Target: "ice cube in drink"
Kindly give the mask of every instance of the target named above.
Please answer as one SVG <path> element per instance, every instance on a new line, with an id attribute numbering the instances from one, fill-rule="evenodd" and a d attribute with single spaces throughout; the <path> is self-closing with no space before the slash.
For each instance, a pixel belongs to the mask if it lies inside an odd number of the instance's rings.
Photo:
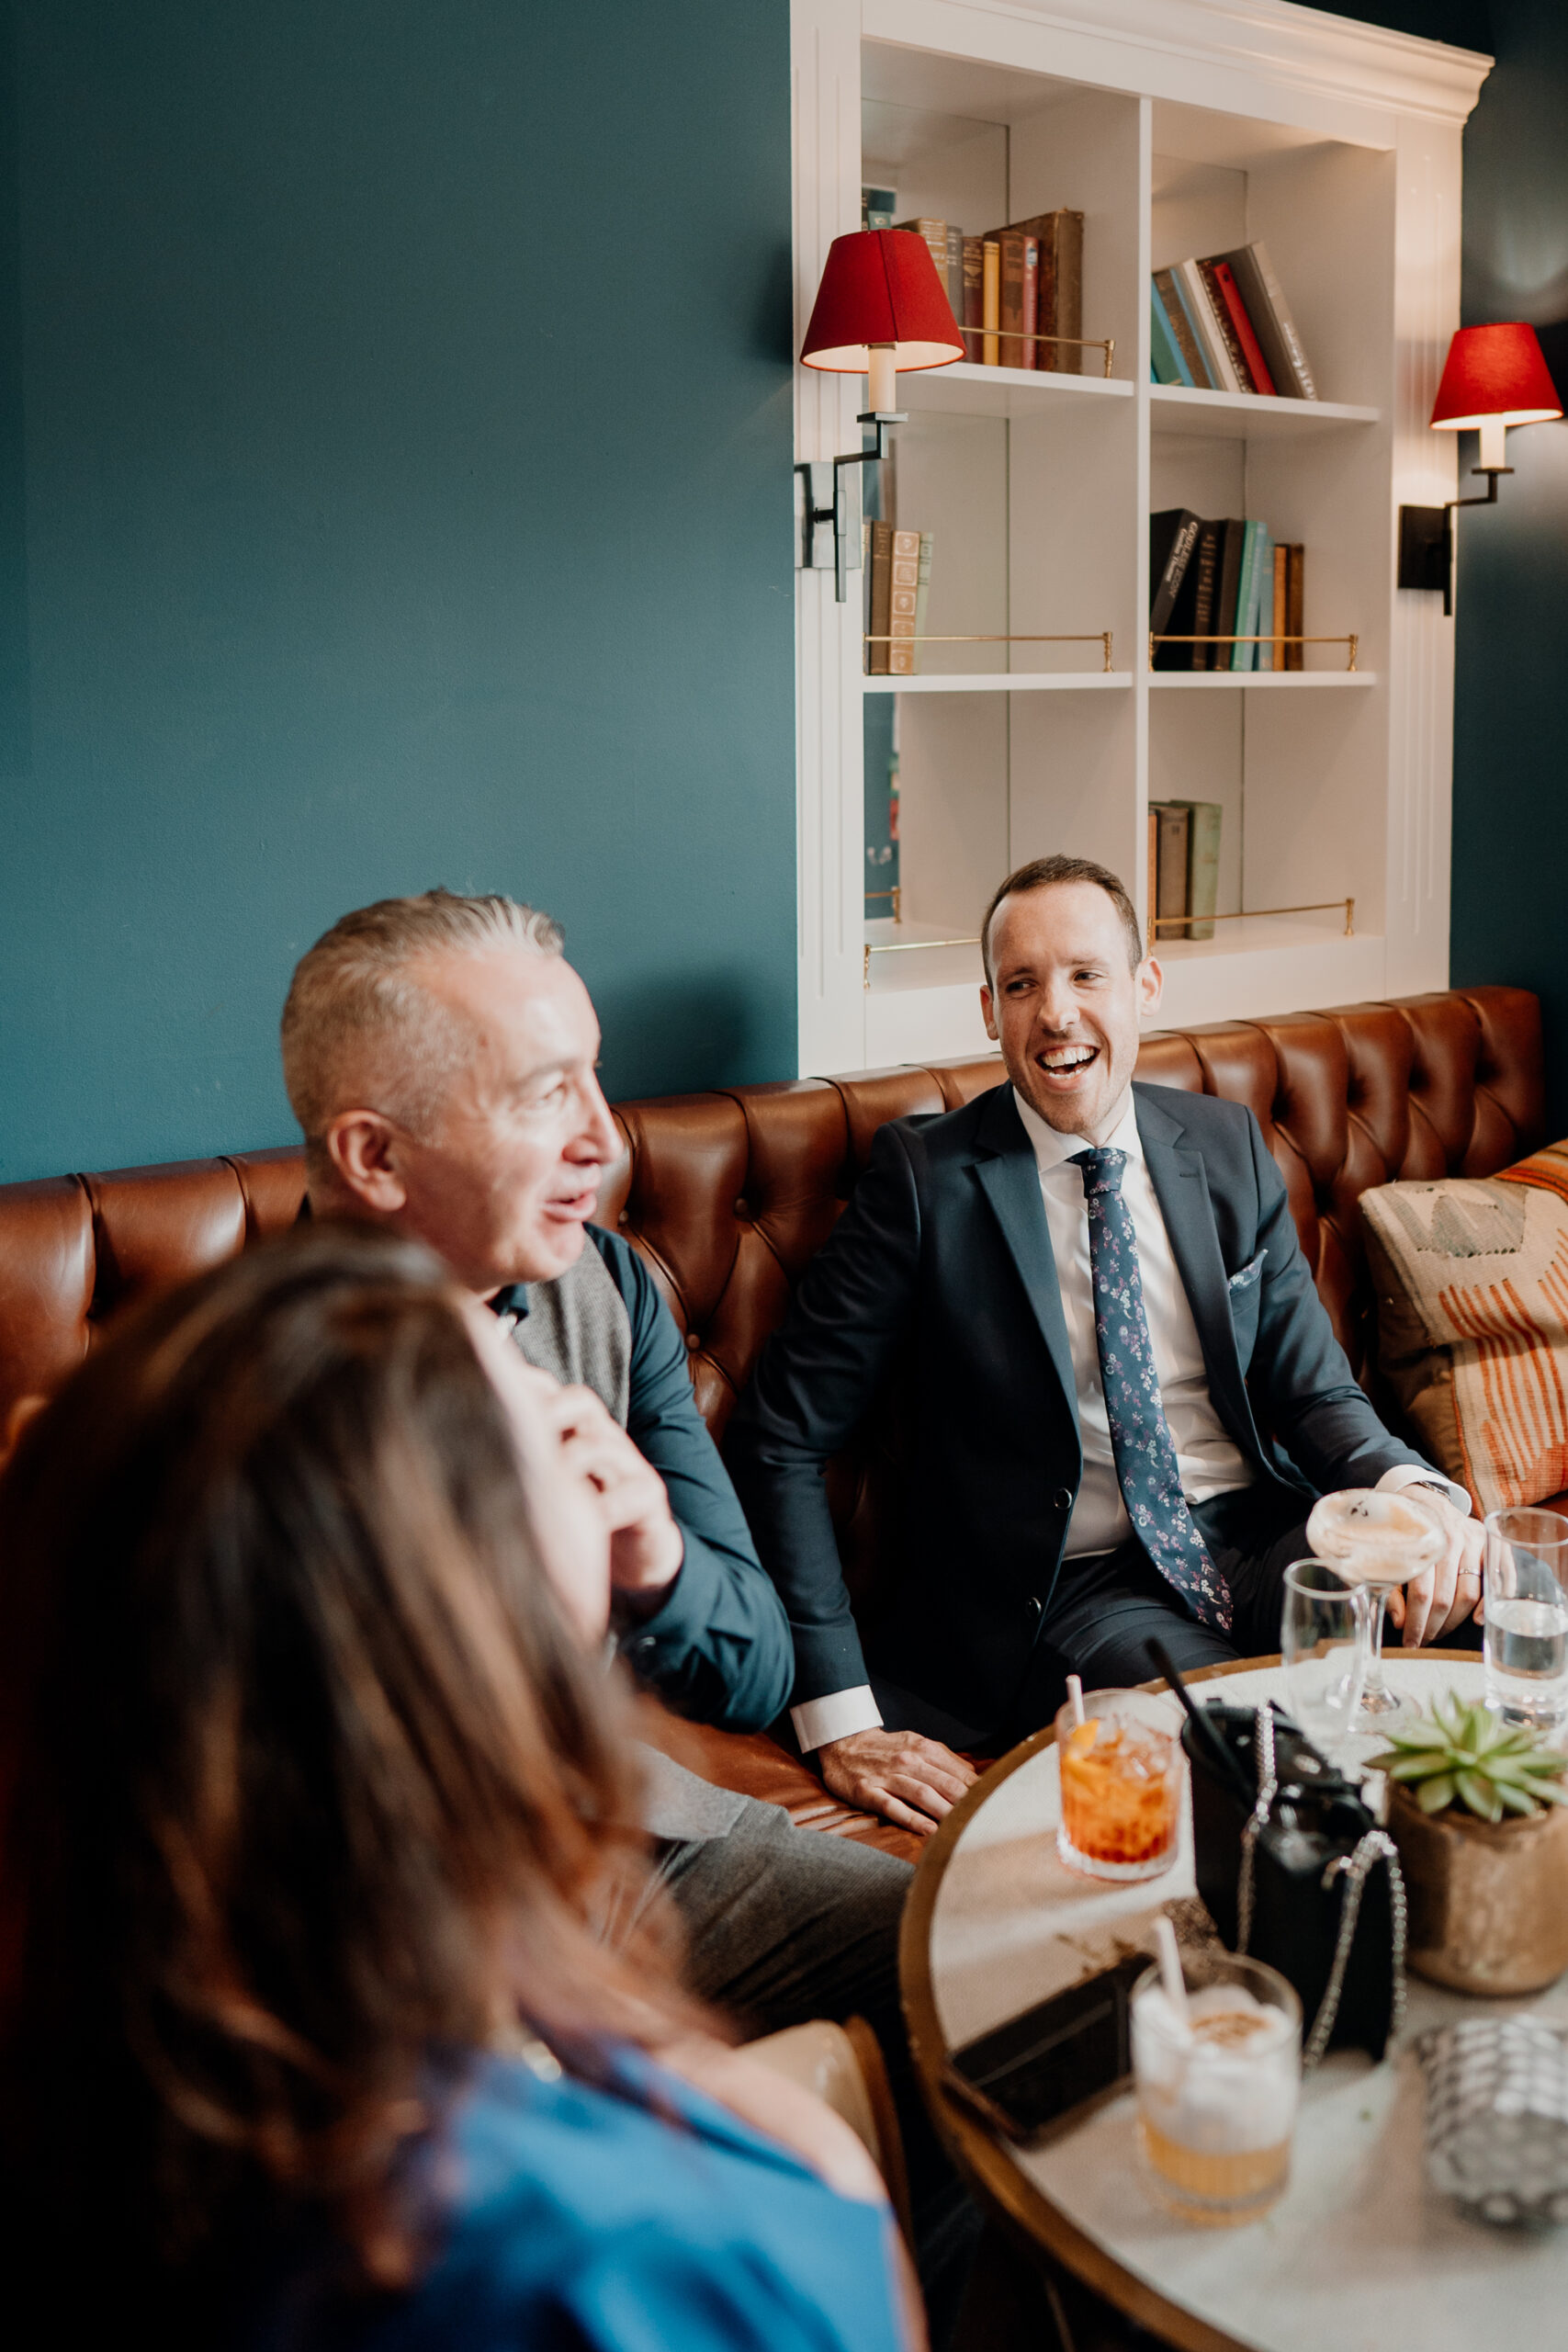
<path id="1" fill-rule="evenodd" d="M 1251 2220 L 1269 2209 L 1286 2186 L 1300 2076 L 1300 2009 L 1292 1991 L 1274 1972 L 1241 1960 L 1215 1963 L 1223 1978 L 1189 1990 L 1187 2019 L 1180 2018 L 1153 1970 L 1134 1991 L 1132 2019 L 1139 2141 L 1146 2178 L 1160 2200 L 1186 2220 L 1225 2224 Z"/>

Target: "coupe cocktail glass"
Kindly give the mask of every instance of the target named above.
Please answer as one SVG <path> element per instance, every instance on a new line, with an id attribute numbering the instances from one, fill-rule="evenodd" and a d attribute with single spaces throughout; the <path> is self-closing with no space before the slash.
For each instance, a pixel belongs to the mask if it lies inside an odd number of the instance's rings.
<path id="1" fill-rule="evenodd" d="M 1378 1728 L 1402 1711 L 1404 1703 L 1386 1683 L 1382 1671 L 1382 1642 L 1387 1594 L 1437 1564 L 1446 1548 L 1446 1536 L 1433 1509 L 1407 1487 L 1397 1492 L 1349 1488 L 1320 1498 L 1307 1521 L 1306 1536 L 1314 1555 L 1361 1592 L 1367 1668 L 1358 1718 Z"/>

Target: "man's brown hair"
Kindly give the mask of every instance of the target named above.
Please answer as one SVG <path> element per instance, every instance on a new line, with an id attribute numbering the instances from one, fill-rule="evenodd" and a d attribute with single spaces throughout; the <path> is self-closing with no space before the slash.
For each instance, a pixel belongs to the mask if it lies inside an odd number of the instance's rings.
<path id="1" fill-rule="evenodd" d="M 990 953 L 990 931 L 997 910 L 1005 899 L 1058 884 L 1089 883 L 1101 888 L 1111 900 L 1123 924 L 1131 966 L 1135 971 L 1146 954 L 1133 899 L 1117 874 L 1089 858 L 1056 854 L 1030 861 L 1009 875 L 995 890 L 983 916 L 980 939 L 987 985 L 995 986 Z"/>

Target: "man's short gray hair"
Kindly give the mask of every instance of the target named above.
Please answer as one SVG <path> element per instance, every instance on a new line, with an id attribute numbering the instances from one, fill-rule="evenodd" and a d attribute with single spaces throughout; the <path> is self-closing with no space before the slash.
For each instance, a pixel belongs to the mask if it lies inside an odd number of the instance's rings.
<path id="1" fill-rule="evenodd" d="M 550 916 L 500 894 L 464 896 L 438 888 L 415 896 L 385 899 L 344 914 L 301 958 L 294 973 L 280 1024 L 284 1077 L 291 1106 L 304 1135 L 310 1175 L 321 1174 L 325 1131 L 333 1117 L 347 1108 L 376 1108 L 415 1134 L 429 1129 L 468 1043 L 461 1020 L 423 986 L 409 968 L 438 954 L 481 955 L 511 944 L 550 958 L 563 953 L 563 933 Z"/>

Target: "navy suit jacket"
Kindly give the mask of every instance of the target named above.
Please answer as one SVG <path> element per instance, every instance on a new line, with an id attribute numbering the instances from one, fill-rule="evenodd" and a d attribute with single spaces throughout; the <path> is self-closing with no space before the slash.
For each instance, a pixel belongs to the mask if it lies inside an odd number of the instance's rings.
<path id="1" fill-rule="evenodd" d="M 763 1563 L 780 1589 L 795 1633 L 796 1704 L 867 1681 L 866 1655 L 843 1579 L 824 1481 L 827 1460 L 851 1439 L 894 1374 L 908 1378 L 894 1600 L 871 1634 L 871 1662 L 883 1673 L 965 1723 L 1007 1723 L 1050 1609 L 1083 1465 L 1072 1363 L 1034 1155 L 1008 1084 L 955 1111 L 884 1125 L 846 1212 L 803 1276 L 784 1325 L 767 1342 L 731 1426 L 726 1452 Z M 1387 1431 L 1351 1374 L 1301 1251 L 1282 1179 L 1249 1110 L 1217 1098 L 1139 1084 L 1133 1090 L 1146 1163 L 1197 1328 L 1216 1413 L 1258 1476 L 1301 1498 L 1303 1515 L 1317 1492 L 1373 1484 L 1389 1467 L 1422 1458 Z"/>

